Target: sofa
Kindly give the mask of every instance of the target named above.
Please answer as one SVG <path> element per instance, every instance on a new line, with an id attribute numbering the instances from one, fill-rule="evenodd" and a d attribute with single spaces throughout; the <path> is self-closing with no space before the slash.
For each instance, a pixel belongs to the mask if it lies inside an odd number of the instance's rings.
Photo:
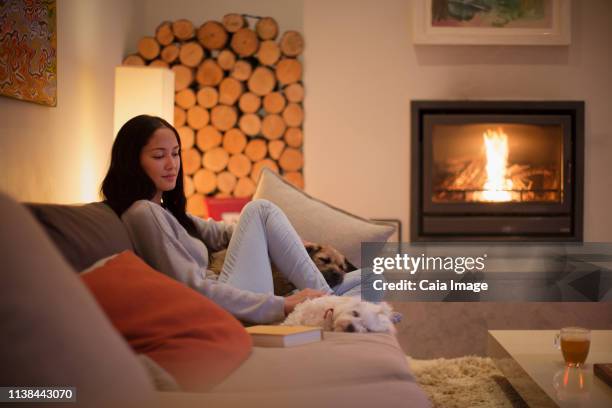
<path id="1" fill-rule="evenodd" d="M 325 333 L 323 341 L 291 348 L 254 348 L 248 358 L 219 385 L 205 393 L 156 390 L 151 375 L 110 322 L 80 280 L 78 272 L 104 257 L 133 248 L 121 221 L 108 206 L 99 202 L 82 205 L 20 204 L 0 193 L 0 209 L 3 218 L 0 251 L 5 262 L 0 297 L 0 330 L 3 334 L 0 344 L 1 386 L 34 386 L 69 385 L 77 388 L 77 406 L 241 407 L 246 406 L 336 407 L 342 405 L 361 407 L 429 406 L 429 401 L 416 382 L 403 352 L 393 336 L 384 334 Z"/>

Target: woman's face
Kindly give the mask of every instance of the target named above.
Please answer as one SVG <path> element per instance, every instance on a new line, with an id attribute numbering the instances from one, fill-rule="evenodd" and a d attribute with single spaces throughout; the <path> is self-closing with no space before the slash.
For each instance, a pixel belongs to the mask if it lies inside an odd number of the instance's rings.
<path id="1" fill-rule="evenodd" d="M 153 182 L 157 190 L 156 194 L 152 200 L 160 204 L 163 192 L 172 190 L 175 188 L 180 166 L 180 156 L 179 145 L 176 137 L 173 131 L 165 127 L 156 130 L 142 150 L 140 154 L 140 164 L 144 171 Z"/>

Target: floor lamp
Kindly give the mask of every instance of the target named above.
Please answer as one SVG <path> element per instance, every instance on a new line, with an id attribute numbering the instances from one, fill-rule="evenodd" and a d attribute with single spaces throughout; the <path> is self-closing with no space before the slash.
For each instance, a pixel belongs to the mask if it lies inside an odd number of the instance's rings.
<path id="1" fill-rule="evenodd" d="M 133 117 L 142 114 L 158 116 L 173 124 L 174 110 L 174 72 L 166 68 L 156 67 L 130 66 L 120 66 L 115 68 L 114 126 L 114 135 L 115 137 L 123 124 Z"/>

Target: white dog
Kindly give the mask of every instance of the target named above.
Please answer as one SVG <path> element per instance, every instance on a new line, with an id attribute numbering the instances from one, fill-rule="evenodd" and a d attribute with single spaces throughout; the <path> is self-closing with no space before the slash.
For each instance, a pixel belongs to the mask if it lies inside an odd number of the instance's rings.
<path id="1" fill-rule="evenodd" d="M 320 327 L 325 331 L 346 332 L 378 332 L 395 334 L 396 330 L 391 320 L 393 313 L 392 309 L 387 303 L 383 302 L 377 304 L 359 300 L 358 298 L 333 296 L 325 296 L 307 300 L 295 306 L 294 311 L 289 314 L 282 325 L 300 325 Z"/>

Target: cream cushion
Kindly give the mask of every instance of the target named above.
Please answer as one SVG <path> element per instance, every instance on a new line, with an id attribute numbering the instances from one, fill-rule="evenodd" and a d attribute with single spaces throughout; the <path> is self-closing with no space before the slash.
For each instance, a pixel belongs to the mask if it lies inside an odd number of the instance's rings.
<path id="1" fill-rule="evenodd" d="M 352 264 L 359 268 L 361 264 L 361 242 L 385 242 L 396 229 L 392 226 L 371 221 L 352 214 L 312 197 L 288 183 L 279 175 L 268 169 L 263 169 L 253 199 L 266 199 L 277 205 L 286 215 L 302 239 L 318 243 L 331 245 L 343 253 Z"/>

